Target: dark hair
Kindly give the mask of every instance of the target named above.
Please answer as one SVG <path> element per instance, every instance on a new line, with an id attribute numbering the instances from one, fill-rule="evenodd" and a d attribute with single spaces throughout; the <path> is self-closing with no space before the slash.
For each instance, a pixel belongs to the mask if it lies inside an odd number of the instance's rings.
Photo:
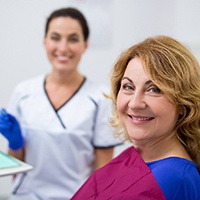
<path id="1" fill-rule="evenodd" d="M 54 19 L 60 17 L 70 17 L 79 21 L 80 25 L 81 25 L 84 37 L 85 42 L 88 39 L 89 35 L 89 29 L 86 18 L 84 16 L 80 11 L 75 8 L 69 7 L 68 8 L 64 8 L 57 10 L 53 11 L 47 19 L 45 29 L 45 37 L 48 31 L 50 22 Z"/>

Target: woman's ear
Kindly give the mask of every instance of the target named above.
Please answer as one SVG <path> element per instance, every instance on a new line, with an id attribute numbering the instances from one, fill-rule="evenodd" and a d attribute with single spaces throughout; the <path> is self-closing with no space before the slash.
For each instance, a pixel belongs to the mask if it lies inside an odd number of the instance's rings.
<path id="1" fill-rule="evenodd" d="M 87 49 L 89 44 L 89 41 L 87 39 L 85 42 L 85 49 Z"/>
<path id="2" fill-rule="evenodd" d="M 43 40 L 43 45 L 45 46 L 46 41 L 46 37 L 44 37 Z"/>
<path id="3" fill-rule="evenodd" d="M 185 112 L 184 113 L 185 108 L 184 110 L 184 106 L 181 105 L 180 107 L 179 105 L 179 115 L 184 115 Z"/>
<path id="4" fill-rule="evenodd" d="M 177 123 L 180 123 L 184 117 L 185 113 L 185 109 L 184 106 L 179 106 L 179 114 L 178 118 Z"/>
<path id="5" fill-rule="evenodd" d="M 89 41 L 87 39 L 85 42 L 85 46 L 83 52 L 85 52 L 88 47 L 88 45 Z"/>

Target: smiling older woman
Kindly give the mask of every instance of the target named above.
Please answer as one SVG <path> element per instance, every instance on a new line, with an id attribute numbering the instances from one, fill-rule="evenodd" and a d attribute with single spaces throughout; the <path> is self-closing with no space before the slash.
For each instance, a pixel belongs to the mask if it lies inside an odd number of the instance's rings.
<path id="1" fill-rule="evenodd" d="M 112 90 L 113 110 L 114 116 L 111 122 L 116 129 L 116 134 L 121 137 L 132 142 L 133 146 L 127 149 L 105 166 L 94 173 L 72 198 L 73 200 L 84 199 L 111 199 L 115 200 L 122 199 L 131 200 L 136 199 L 140 199 L 144 200 L 149 199 L 186 200 L 198 200 L 200 196 L 200 129 L 200 67 L 196 59 L 185 46 L 173 38 L 166 36 L 158 36 L 149 38 L 131 47 L 120 56 L 113 67 L 111 80 L 112 86 Z"/>

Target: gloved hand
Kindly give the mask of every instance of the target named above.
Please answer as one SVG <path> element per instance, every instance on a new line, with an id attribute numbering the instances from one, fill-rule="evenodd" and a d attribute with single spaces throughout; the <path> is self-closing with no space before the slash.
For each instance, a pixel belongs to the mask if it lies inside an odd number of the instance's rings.
<path id="1" fill-rule="evenodd" d="M 15 117 L 8 113 L 7 113 L 5 109 L 2 109 L 0 112 L 0 133 L 8 140 L 9 146 L 10 149 L 17 150 L 21 148 L 24 144 L 24 140 L 22 136 L 20 126 L 18 122 Z"/>

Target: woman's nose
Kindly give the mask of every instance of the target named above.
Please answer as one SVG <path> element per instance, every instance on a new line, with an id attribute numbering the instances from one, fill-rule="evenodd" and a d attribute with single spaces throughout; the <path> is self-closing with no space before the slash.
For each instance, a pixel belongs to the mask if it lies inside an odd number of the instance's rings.
<path id="1" fill-rule="evenodd" d="M 146 105 L 144 94 L 138 93 L 140 92 L 136 92 L 131 96 L 128 106 L 132 109 L 145 109 L 147 104 Z"/>
<path id="2" fill-rule="evenodd" d="M 62 42 L 61 40 L 58 46 L 58 49 L 61 51 L 67 51 L 69 48 L 69 46 L 67 42 L 63 40 Z"/>

